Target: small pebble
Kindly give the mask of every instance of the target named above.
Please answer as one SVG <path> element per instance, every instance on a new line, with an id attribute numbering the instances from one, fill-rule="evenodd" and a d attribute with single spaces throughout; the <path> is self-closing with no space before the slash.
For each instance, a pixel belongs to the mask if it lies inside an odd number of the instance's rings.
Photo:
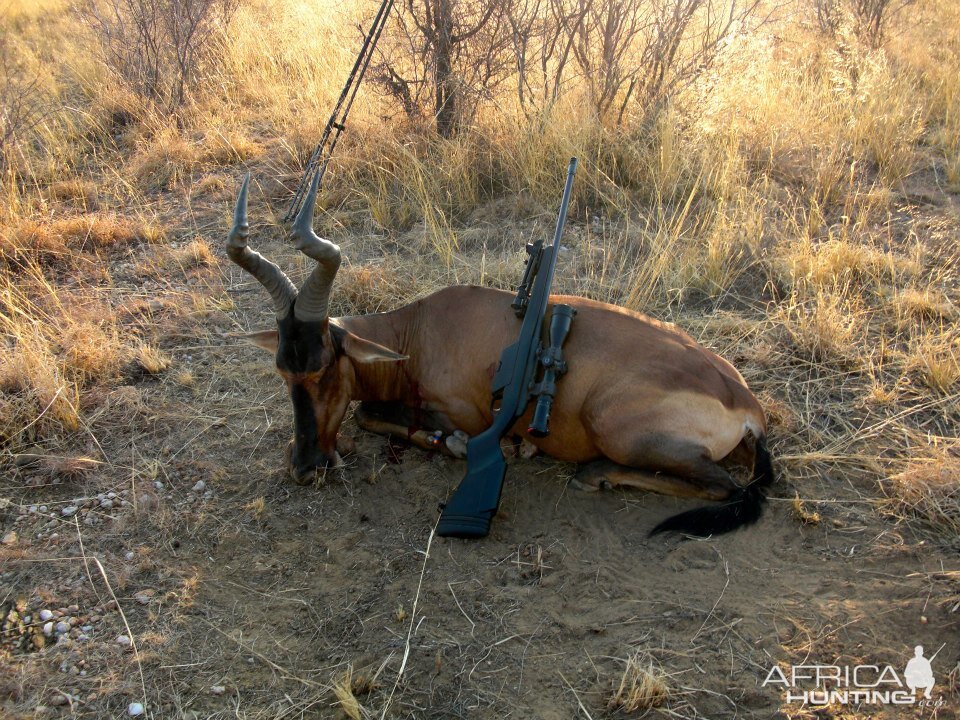
<path id="1" fill-rule="evenodd" d="M 81 626 L 81 631 L 84 633 L 88 633 L 92 632 L 93 628 L 93 626 L 89 624 Z"/>
<path id="2" fill-rule="evenodd" d="M 29 513 L 34 513 L 38 512 L 38 506 L 34 505 L 33 505 L 28 508 Z"/>
<path id="3" fill-rule="evenodd" d="M 192 490 L 194 492 L 203 492 L 206 488 L 206 484 L 203 480 L 199 480 L 193 485 Z"/>
<path id="4" fill-rule="evenodd" d="M 136 556 L 134 552 L 132 551 L 127 551 L 124 556 L 127 561 L 133 561 Z"/>
<path id="5" fill-rule="evenodd" d="M 17 543 L 18 538 L 17 533 L 13 531 L 9 531 L 3 535 L 2 540 L 2 545 L 13 545 Z"/>
<path id="6" fill-rule="evenodd" d="M 155 481 L 154 483 L 154 487 L 158 490 L 162 490 L 164 489 L 164 485 L 163 483 L 159 481 Z"/>
<path id="7" fill-rule="evenodd" d="M 39 610 L 39 616 L 41 620 L 45 622 L 53 618 L 53 612 L 46 608 Z"/>
<path id="8" fill-rule="evenodd" d="M 39 508 L 39 512 L 44 513 L 45 513 L 48 511 L 48 507 L 45 505 L 41 505 Z"/>
<path id="9" fill-rule="evenodd" d="M 75 505 L 71 505 L 63 508 L 61 511 L 62 516 L 67 517 L 71 516 L 77 513 L 79 508 Z"/>
<path id="10" fill-rule="evenodd" d="M 144 706 L 140 703 L 134 702 L 129 704 L 128 709 L 128 715 L 132 717 L 141 716 L 144 712 Z"/>
<path id="11" fill-rule="evenodd" d="M 223 695 L 226 690 L 225 686 L 221 685 L 215 685 L 210 688 L 211 694 L 216 695 Z"/>
<path id="12" fill-rule="evenodd" d="M 121 646 L 126 647 L 131 645 L 131 641 L 129 637 L 121 634 L 117 636 L 115 642 Z"/>
<path id="13" fill-rule="evenodd" d="M 65 621 L 61 621 L 56 624 L 55 628 L 57 633 L 60 634 L 68 632 L 71 628 L 70 623 Z"/>
<path id="14" fill-rule="evenodd" d="M 44 635 L 49 636 L 53 634 L 54 626 L 54 622 L 50 621 L 44 624 L 42 628 Z"/>
<path id="15" fill-rule="evenodd" d="M 105 498 L 100 503 L 100 507 L 106 509 L 111 509 L 113 506 L 113 501 L 109 499 Z"/>

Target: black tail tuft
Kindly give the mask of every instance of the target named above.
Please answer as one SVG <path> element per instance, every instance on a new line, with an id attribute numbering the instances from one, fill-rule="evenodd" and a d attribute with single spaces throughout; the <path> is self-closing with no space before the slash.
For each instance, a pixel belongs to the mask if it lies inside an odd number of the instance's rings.
<path id="1" fill-rule="evenodd" d="M 774 476 L 771 458 L 764 437 L 759 437 L 756 442 L 754 473 L 753 479 L 749 485 L 736 491 L 722 504 L 698 508 L 675 515 L 658 524 L 651 532 L 650 536 L 663 532 L 676 532 L 701 537 L 724 534 L 756 522 L 761 516 L 766 499 L 764 492 L 773 482 Z"/>

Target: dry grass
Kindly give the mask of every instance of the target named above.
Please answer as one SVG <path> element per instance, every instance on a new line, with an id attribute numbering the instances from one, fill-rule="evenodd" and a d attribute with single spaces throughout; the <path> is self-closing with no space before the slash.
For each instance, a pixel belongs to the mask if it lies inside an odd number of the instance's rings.
<path id="1" fill-rule="evenodd" d="M 71 265 L 76 263 L 78 256 L 103 250 L 113 250 L 135 243 L 157 243 L 165 237 L 163 231 L 156 223 L 130 219 L 111 213 L 97 213 L 46 221 L 29 220 L 0 231 L 0 261 L 6 265 L 22 266 L 25 262 L 35 261 L 47 265 Z"/>
<path id="2" fill-rule="evenodd" d="M 660 706 L 670 697 L 670 688 L 665 674 L 648 656 L 638 652 L 627 658 L 622 676 L 614 684 L 606 705 L 608 710 L 625 714 L 644 713 L 649 710 Z"/>
<path id="3" fill-rule="evenodd" d="M 171 360 L 169 356 L 154 346 L 148 343 L 140 343 L 133 351 L 133 360 L 139 369 L 150 375 L 155 375 L 165 371 L 170 366 Z"/>
<path id="4" fill-rule="evenodd" d="M 925 533 L 952 543 L 960 536 L 960 462 L 955 458 L 945 458 L 940 460 L 926 460 L 913 463 L 903 472 L 893 476 L 884 485 L 888 500 L 886 508 L 896 519 L 909 521 Z"/>

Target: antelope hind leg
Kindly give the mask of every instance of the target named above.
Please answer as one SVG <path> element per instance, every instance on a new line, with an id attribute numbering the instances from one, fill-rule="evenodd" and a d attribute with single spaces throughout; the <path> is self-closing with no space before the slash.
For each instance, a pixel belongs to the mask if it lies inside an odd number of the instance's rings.
<path id="1" fill-rule="evenodd" d="M 600 460 L 582 466 L 571 481 L 571 485 L 578 489 L 589 492 L 621 486 L 636 488 L 670 496 L 711 500 L 725 500 L 736 487 L 732 480 L 714 479 L 706 480 L 682 478 L 673 475 L 627 467 L 608 460 Z"/>

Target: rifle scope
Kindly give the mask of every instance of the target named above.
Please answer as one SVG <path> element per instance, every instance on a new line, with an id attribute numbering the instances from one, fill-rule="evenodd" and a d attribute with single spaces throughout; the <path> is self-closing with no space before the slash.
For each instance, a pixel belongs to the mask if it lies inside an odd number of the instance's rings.
<path id="1" fill-rule="evenodd" d="M 536 390 L 539 395 L 528 431 L 533 437 L 542 438 L 549 434 L 549 420 L 556 389 L 556 382 L 566 371 L 566 364 L 562 356 L 562 347 L 569 332 L 576 311 L 570 306 L 565 304 L 558 304 L 553 309 L 549 334 L 550 345 L 542 354 L 540 362 L 544 367 L 544 375 Z"/>

